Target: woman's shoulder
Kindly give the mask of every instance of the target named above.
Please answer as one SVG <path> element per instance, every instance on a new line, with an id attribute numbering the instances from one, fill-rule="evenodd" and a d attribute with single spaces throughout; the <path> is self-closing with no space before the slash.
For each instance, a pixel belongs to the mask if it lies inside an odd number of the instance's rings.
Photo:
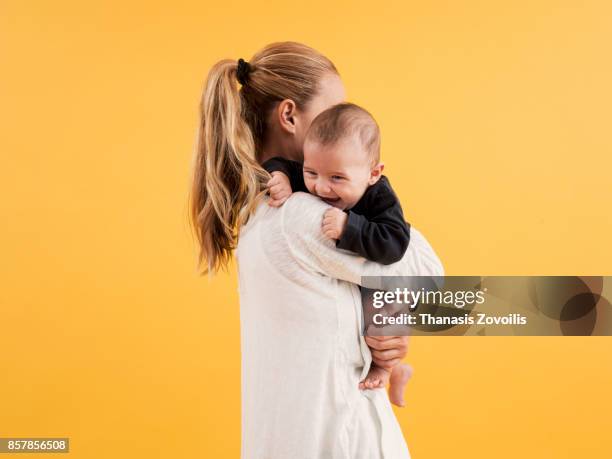
<path id="1" fill-rule="evenodd" d="M 317 267 L 318 256 L 312 254 L 320 254 L 322 250 L 335 251 L 330 241 L 326 241 L 321 231 L 321 224 L 324 212 L 329 206 L 314 196 L 301 192 L 296 192 L 291 195 L 283 205 L 277 208 L 269 206 L 267 198 L 263 199 L 258 205 L 254 213 L 242 230 L 238 241 L 237 258 L 245 260 L 253 258 L 254 253 L 269 260 L 271 266 L 286 277 L 303 282 L 304 278 L 304 271 L 321 272 Z M 256 263 L 261 265 L 261 259 Z"/>
<path id="2" fill-rule="evenodd" d="M 295 255 L 299 252 L 314 250 L 319 251 L 321 244 L 325 245 L 328 241 L 326 241 L 321 229 L 322 220 L 325 212 L 330 206 L 313 195 L 303 192 L 294 192 L 280 208 L 279 217 L 277 223 L 281 238 L 285 240 L 290 250 Z"/>
<path id="3" fill-rule="evenodd" d="M 268 202 L 268 198 L 263 199 L 258 205 L 246 224 L 241 230 L 241 235 L 248 233 L 253 228 L 262 225 L 267 233 L 273 233 L 282 232 L 290 234 L 297 231 L 301 231 L 320 226 L 321 219 L 328 205 L 314 196 L 303 192 L 297 192 L 292 194 L 282 206 L 278 208 L 269 206 Z"/>
<path id="4" fill-rule="evenodd" d="M 325 237 L 321 229 L 324 213 L 330 206 L 313 195 L 303 192 L 294 192 L 278 210 L 278 214 L 271 226 L 271 232 L 263 237 L 269 241 L 271 237 L 277 237 L 277 241 L 274 245 L 276 250 L 280 250 L 285 252 L 284 256 L 292 259 L 304 268 L 314 271 L 321 272 L 318 262 L 329 253 L 336 253 L 335 243 Z"/>
<path id="5" fill-rule="evenodd" d="M 281 207 L 281 219 L 285 225 L 297 225 L 303 228 L 308 227 L 313 222 L 320 226 L 320 217 L 322 217 L 325 211 L 330 206 L 311 194 L 303 192 L 294 192 Z"/>

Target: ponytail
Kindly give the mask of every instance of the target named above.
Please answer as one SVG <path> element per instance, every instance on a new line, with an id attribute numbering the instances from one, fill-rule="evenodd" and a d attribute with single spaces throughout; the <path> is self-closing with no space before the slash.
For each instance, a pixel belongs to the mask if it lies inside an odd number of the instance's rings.
<path id="1" fill-rule="evenodd" d="M 250 129 L 242 115 L 242 105 L 237 86 L 235 61 L 224 60 L 216 64 L 210 71 L 200 106 L 200 120 L 195 161 L 190 211 L 191 219 L 200 230 L 196 232 L 201 249 L 198 260 L 198 266 L 206 266 L 204 273 L 217 270 L 227 264 L 235 247 L 237 238 L 236 229 L 244 224 L 263 191 L 269 175 L 255 160 L 255 143 Z"/>

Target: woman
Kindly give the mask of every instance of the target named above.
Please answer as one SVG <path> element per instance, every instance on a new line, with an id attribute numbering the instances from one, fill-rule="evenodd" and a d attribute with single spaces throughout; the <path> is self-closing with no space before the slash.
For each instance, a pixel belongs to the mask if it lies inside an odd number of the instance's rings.
<path id="1" fill-rule="evenodd" d="M 344 100 L 344 89 L 334 64 L 315 50 L 297 43 L 275 43 L 264 48 L 248 62 L 223 60 L 211 68 L 202 99 L 199 143 L 194 162 L 194 177 L 190 206 L 192 222 L 200 244 L 200 263 L 213 272 L 227 265 L 233 249 L 237 248 L 241 311 L 242 388 L 242 458 L 409 458 L 409 452 L 384 390 L 359 391 L 358 383 L 367 373 L 372 358 L 382 366 L 391 367 L 405 355 L 406 343 L 402 338 L 368 341 L 374 350 L 370 351 L 359 331 L 361 301 L 357 285 L 365 275 L 442 275 L 441 264 L 425 239 L 412 228 L 410 246 L 403 260 L 386 267 L 337 250 L 332 242 L 322 236 L 320 226 L 327 204 L 310 195 L 295 192 L 281 208 L 270 207 L 264 195 L 269 176 L 259 164 L 275 155 L 301 161 L 304 136 L 312 120 L 325 109 Z"/>

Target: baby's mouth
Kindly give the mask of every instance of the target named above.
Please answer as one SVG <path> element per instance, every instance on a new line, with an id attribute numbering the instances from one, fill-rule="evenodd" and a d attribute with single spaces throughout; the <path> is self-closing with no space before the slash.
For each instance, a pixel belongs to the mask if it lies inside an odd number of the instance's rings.
<path id="1" fill-rule="evenodd" d="M 326 198 L 320 197 L 323 201 L 331 205 L 332 205 L 340 201 L 340 198 Z"/>

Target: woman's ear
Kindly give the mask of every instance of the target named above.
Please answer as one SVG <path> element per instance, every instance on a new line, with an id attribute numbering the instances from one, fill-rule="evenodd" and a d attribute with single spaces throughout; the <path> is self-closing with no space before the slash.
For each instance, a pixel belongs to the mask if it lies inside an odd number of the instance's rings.
<path id="1" fill-rule="evenodd" d="M 290 99 L 286 99 L 281 101 L 278 105 L 277 109 L 277 113 L 279 124 L 282 130 L 291 134 L 295 134 L 296 130 L 296 124 L 295 120 L 296 110 L 296 105 L 294 101 Z"/>
<path id="2" fill-rule="evenodd" d="M 384 167 L 384 163 L 378 163 L 371 169 L 370 174 L 370 179 L 369 177 L 368 183 L 370 186 L 374 184 L 381 178 Z"/>

